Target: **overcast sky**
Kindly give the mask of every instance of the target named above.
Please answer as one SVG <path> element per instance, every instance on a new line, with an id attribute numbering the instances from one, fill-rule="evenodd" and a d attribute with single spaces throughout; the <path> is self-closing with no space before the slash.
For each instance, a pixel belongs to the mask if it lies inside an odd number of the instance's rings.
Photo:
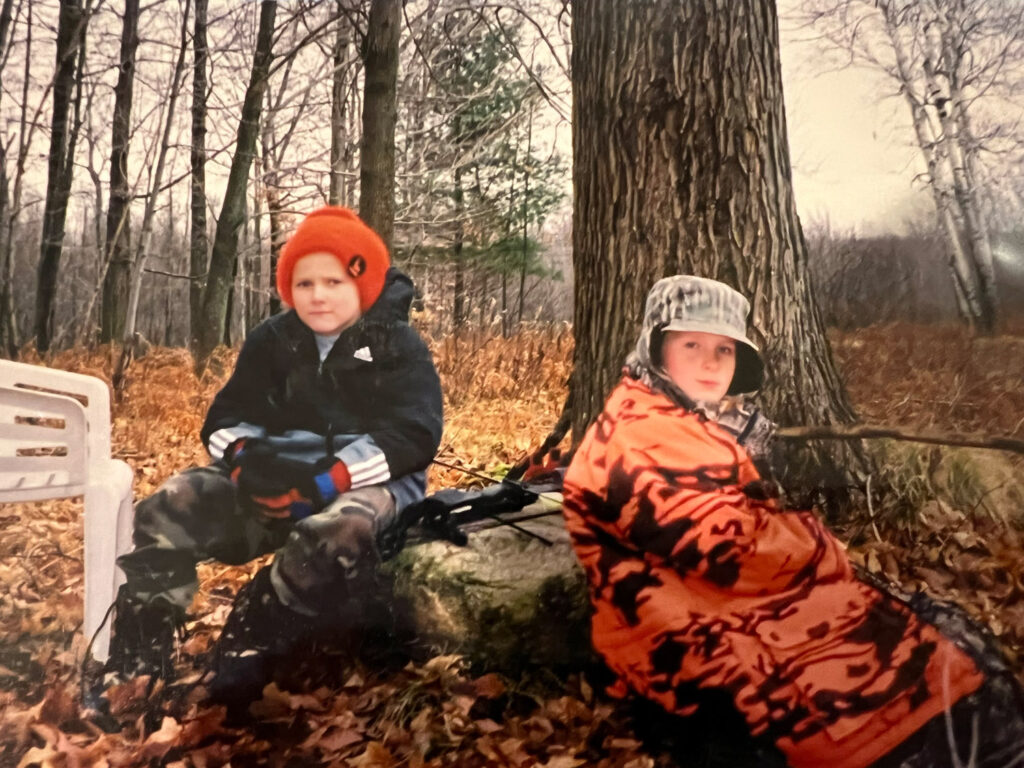
<path id="1" fill-rule="evenodd" d="M 783 18 L 781 26 L 781 52 L 790 146 L 794 167 L 794 188 L 802 222 L 807 230 L 828 221 L 838 233 L 853 230 L 863 235 L 905 231 L 909 221 L 926 219 L 932 210 L 927 194 L 913 178 L 924 169 L 917 149 L 911 145 L 914 135 L 905 101 L 895 96 L 892 86 L 864 67 L 839 71 L 824 66 L 807 32 L 796 29 Z M 787 2 L 780 2 L 780 11 L 784 13 Z"/>

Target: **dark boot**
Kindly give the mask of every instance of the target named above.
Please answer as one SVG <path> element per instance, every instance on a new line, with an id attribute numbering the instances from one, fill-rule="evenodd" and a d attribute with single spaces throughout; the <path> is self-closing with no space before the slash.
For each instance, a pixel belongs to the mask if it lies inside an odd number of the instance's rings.
<path id="1" fill-rule="evenodd" d="M 214 677 L 209 687 L 209 697 L 212 702 L 228 705 L 229 719 L 237 720 L 245 714 L 250 703 L 259 699 L 266 684 L 270 682 L 275 661 L 287 655 L 296 644 L 308 635 L 312 624 L 310 620 L 282 604 L 270 582 L 270 565 L 262 569 L 239 592 L 214 651 L 211 665 Z"/>
<path id="2" fill-rule="evenodd" d="M 116 598 L 109 657 L 104 667 L 104 672 L 128 679 L 144 675 L 164 679 L 170 678 L 173 670 L 173 654 L 178 637 L 182 634 L 185 616 L 182 610 L 163 599 L 144 601 L 128 591 L 127 585 L 121 585 Z"/>
<path id="3" fill-rule="evenodd" d="M 108 707 L 103 695 L 109 687 L 139 676 L 149 676 L 152 683 L 159 679 L 170 679 L 173 671 L 173 653 L 177 639 L 183 632 L 184 612 L 165 600 L 144 601 L 129 591 L 126 585 L 121 585 L 116 597 L 108 660 L 101 666 L 97 665 L 82 674 L 83 702 L 86 708 L 106 714 Z"/>

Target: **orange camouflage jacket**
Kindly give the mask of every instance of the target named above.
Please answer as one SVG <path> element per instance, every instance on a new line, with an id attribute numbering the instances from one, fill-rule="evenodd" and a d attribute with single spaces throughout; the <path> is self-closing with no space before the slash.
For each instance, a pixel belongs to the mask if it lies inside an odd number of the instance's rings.
<path id="1" fill-rule="evenodd" d="M 587 574 L 593 607 L 592 634 L 594 646 L 618 678 L 617 692 L 635 691 L 682 715 L 695 711 L 703 689 L 727 690 L 754 734 L 772 739 L 795 768 L 863 768 L 890 751 L 929 720 L 978 687 L 983 679 L 970 659 L 902 603 L 855 578 L 842 543 L 810 512 L 782 511 L 773 500 L 757 500 L 743 490 L 760 477 L 741 445 L 717 424 L 628 377 L 619 384 L 578 449 L 565 478 L 565 514 L 575 550 Z"/>

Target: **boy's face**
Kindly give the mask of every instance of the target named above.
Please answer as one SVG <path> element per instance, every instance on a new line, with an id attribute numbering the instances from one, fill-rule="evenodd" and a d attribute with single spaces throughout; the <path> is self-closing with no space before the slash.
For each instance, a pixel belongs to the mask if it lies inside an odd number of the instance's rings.
<path id="1" fill-rule="evenodd" d="M 661 351 L 663 367 L 672 381 L 693 401 L 719 401 L 726 395 L 736 369 L 736 342 L 728 337 L 712 333 L 683 331 L 668 331 L 664 334 Z"/>
<path id="2" fill-rule="evenodd" d="M 334 255 L 323 251 L 302 256 L 295 265 L 292 276 L 292 295 L 293 305 L 300 319 L 316 333 L 327 335 L 339 333 L 354 324 L 361 317 L 359 293 L 354 281 L 344 270 L 340 262 Z"/>

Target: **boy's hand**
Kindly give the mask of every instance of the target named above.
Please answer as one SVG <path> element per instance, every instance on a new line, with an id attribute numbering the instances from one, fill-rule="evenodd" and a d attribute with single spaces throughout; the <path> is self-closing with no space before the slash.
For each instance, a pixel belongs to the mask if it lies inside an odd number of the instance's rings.
<path id="1" fill-rule="evenodd" d="M 251 499 L 255 505 L 272 517 L 305 516 L 326 506 L 339 495 L 351 487 L 350 475 L 345 463 L 334 457 L 325 457 L 313 463 L 281 457 L 257 448 L 246 450 L 239 456 L 231 475 L 242 495 Z"/>
<path id="2" fill-rule="evenodd" d="M 347 467 L 344 462 L 334 457 L 325 457 L 312 464 L 285 458 L 275 457 L 268 469 L 283 481 L 289 485 L 290 489 L 300 496 L 310 500 L 317 509 L 323 508 L 333 501 L 338 495 L 349 490 L 351 486 L 351 478 Z"/>
<path id="3" fill-rule="evenodd" d="M 248 438 L 240 438 L 230 444 L 224 451 L 222 460 L 230 467 L 234 467 L 240 457 L 245 449 Z M 254 443 L 258 438 L 251 438 Z"/>
<path id="4" fill-rule="evenodd" d="M 255 510 L 264 517 L 274 519 L 285 519 L 300 520 L 311 515 L 314 511 L 312 502 L 307 498 L 302 497 L 297 490 L 293 489 L 288 492 L 274 497 L 251 497 L 250 501 Z"/>

